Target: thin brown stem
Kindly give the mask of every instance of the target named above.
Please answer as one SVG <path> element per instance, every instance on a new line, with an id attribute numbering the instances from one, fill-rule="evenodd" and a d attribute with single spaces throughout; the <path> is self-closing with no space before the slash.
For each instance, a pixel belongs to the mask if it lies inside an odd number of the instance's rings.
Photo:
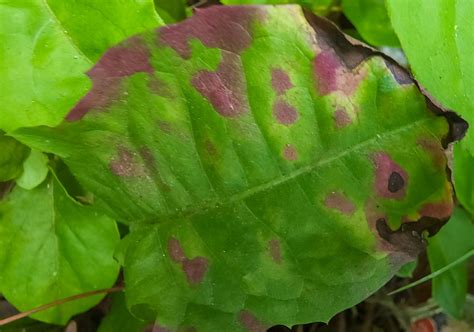
<path id="1" fill-rule="evenodd" d="M 117 286 L 115 287 L 91 291 L 79 294 L 65 298 L 53 301 L 53 302 L 40 306 L 24 312 L 19 313 L 9 317 L 0 320 L 0 327 L 26 317 L 32 314 L 49 309 L 53 307 L 84 298 L 100 294 L 105 294 L 122 291 L 124 287 L 122 286 Z"/>

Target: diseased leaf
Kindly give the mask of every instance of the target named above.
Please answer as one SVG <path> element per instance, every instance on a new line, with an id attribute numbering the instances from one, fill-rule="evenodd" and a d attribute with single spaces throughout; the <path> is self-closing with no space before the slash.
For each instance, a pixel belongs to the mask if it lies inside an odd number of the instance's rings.
<path id="1" fill-rule="evenodd" d="M 326 15 L 331 7 L 335 1 L 333 0 L 221 0 L 221 3 L 228 5 L 274 5 L 293 4 L 297 4 L 317 14 L 322 15 Z"/>
<path id="2" fill-rule="evenodd" d="M 389 19 L 385 5 L 385 0 L 343 0 L 342 2 L 343 12 L 356 28 L 365 41 L 375 46 L 398 46 L 399 42 L 391 26 L 390 17 Z"/>
<path id="3" fill-rule="evenodd" d="M 26 126 L 45 125 L 57 125 L 67 112 L 90 87 L 90 82 L 84 74 L 107 48 L 132 35 L 154 27 L 162 23 L 154 9 L 153 0 L 128 1 L 112 0 L 103 1 L 85 0 L 72 1 L 54 0 L 2 0 L 0 4 L 0 75 L 1 79 L 0 84 L 0 129 L 7 131 Z"/>
<path id="4" fill-rule="evenodd" d="M 4 182 L 13 179 L 22 173 L 22 164 L 28 154 L 28 148 L 24 145 L 17 141 L 13 138 L 5 135 L 0 131 L 0 182 Z"/>
<path id="5" fill-rule="evenodd" d="M 320 18 L 311 17 L 309 23 L 298 6 L 246 6 L 238 7 L 213 7 L 199 11 L 187 21 L 133 37 L 108 51 L 89 73 L 95 86 L 71 111 L 59 128 L 42 127 L 18 130 L 14 136 L 27 144 L 59 155 L 85 187 L 106 203 L 108 212 L 131 224 L 131 232 L 116 255 L 124 262 L 127 304 L 133 314 L 147 321 L 156 320 L 156 329 L 194 328 L 199 331 L 262 331 L 271 325 L 326 321 L 337 312 L 356 304 L 383 285 L 406 262 L 414 259 L 423 247 L 422 232 L 434 233 L 450 216 L 453 204 L 443 148 L 464 123 L 452 113 L 444 113 L 423 95 L 408 74 L 391 60 L 361 45 L 355 46 L 331 24 Z"/>
<path id="6" fill-rule="evenodd" d="M 21 187 L 25 189 L 32 189 L 42 183 L 46 178 L 49 170 L 48 167 L 48 157 L 40 151 L 33 149 L 30 153 L 26 159 L 23 164 L 23 171 L 21 175 L 16 179 L 16 184 Z"/>
<path id="7" fill-rule="evenodd" d="M 465 254 L 474 248 L 474 227 L 472 220 L 466 212 L 459 208 L 457 208 L 449 222 L 436 236 L 430 239 L 428 247 L 428 255 L 432 271 L 435 271 L 451 263 Z M 467 292 L 467 286 L 468 262 L 465 262 L 449 270 L 433 280 L 432 286 L 434 299 L 438 302 L 445 312 L 457 319 L 461 319 L 463 315 Z"/>
<path id="8" fill-rule="evenodd" d="M 28 191 L 17 186 L 4 201 L 0 202 L 0 285 L 3 296 L 18 309 L 24 311 L 60 299 L 92 290 L 110 287 L 115 281 L 120 267 L 113 258 L 113 251 L 119 239 L 115 222 L 107 217 L 98 215 L 89 208 L 80 205 L 69 198 L 59 183 L 53 178 L 34 189 Z M 65 324 L 71 316 L 90 308 L 99 302 L 103 296 L 99 295 L 61 305 L 32 315 L 36 319 L 55 324 Z"/>
<path id="9" fill-rule="evenodd" d="M 98 332 L 144 332 L 149 330 L 145 329 L 148 325 L 153 325 L 139 320 L 130 314 L 126 306 L 124 293 L 117 293 L 112 295 L 112 302 L 111 309 L 102 321 L 98 329 Z"/>

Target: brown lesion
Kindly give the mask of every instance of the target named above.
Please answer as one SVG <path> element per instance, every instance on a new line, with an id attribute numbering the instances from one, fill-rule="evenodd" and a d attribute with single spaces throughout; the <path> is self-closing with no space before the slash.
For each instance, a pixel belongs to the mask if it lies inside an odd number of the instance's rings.
<path id="1" fill-rule="evenodd" d="M 181 265 L 181 267 L 186 276 L 188 282 L 192 285 L 196 285 L 202 282 L 208 269 L 209 263 L 208 259 L 204 257 L 200 256 L 196 256 L 191 259 L 186 256 L 179 241 L 176 238 L 172 237 L 168 240 L 168 254 L 172 261 Z"/>
<path id="2" fill-rule="evenodd" d="M 259 320 L 257 318 L 254 314 L 247 310 L 242 310 L 238 315 L 238 320 L 239 322 L 247 331 L 252 332 L 266 332 L 268 328 L 269 327 L 265 325 Z"/>
<path id="3" fill-rule="evenodd" d="M 342 193 L 340 192 L 330 192 L 325 198 L 324 203 L 328 208 L 336 210 L 343 214 L 349 216 L 353 215 L 356 210 L 356 207 L 354 203 Z"/>

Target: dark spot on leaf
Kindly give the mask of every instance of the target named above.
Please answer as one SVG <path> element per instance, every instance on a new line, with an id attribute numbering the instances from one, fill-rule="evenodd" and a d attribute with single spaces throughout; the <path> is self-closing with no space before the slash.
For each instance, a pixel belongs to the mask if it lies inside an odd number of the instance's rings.
<path id="1" fill-rule="evenodd" d="M 294 146 L 290 144 L 286 144 L 283 151 L 283 156 L 286 160 L 293 161 L 297 160 L 298 159 L 298 155 L 297 151 Z"/>
<path id="2" fill-rule="evenodd" d="M 265 16 L 265 11 L 262 7 L 252 6 L 221 7 L 215 6 L 203 10 L 197 9 L 192 17 L 178 24 L 163 27 L 158 30 L 158 43 L 171 46 L 182 58 L 189 58 L 191 55 L 191 50 L 188 42 L 193 39 L 198 39 L 206 46 L 210 48 L 219 48 L 234 53 L 239 53 L 249 46 L 252 40 L 251 33 L 251 27 L 253 20 L 262 20 Z"/>
<path id="3" fill-rule="evenodd" d="M 208 266 L 208 260 L 203 257 L 196 257 L 192 259 L 185 259 L 182 263 L 183 271 L 185 272 L 187 279 L 190 284 L 197 284 L 201 282 L 207 270 Z"/>
<path id="4" fill-rule="evenodd" d="M 250 312 L 246 310 L 242 310 L 239 314 L 239 315 L 238 319 L 242 326 L 246 328 L 249 332 L 266 332 L 267 328 Z"/>
<path id="5" fill-rule="evenodd" d="M 388 181 L 388 185 L 387 189 L 392 193 L 395 193 L 403 188 L 405 183 L 403 177 L 398 173 L 394 171 L 394 172 L 391 173 Z"/>
<path id="6" fill-rule="evenodd" d="M 345 110 L 341 108 L 337 108 L 335 112 L 334 113 L 334 118 L 337 129 L 338 128 L 346 127 L 348 125 L 352 123 L 352 119 L 351 118 Z"/>
<path id="7" fill-rule="evenodd" d="M 280 123 L 285 125 L 289 125 L 294 123 L 298 118 L 298 113 L 293 107 L 289 105 L 284 101 L 277 101 L 274 105 L 273 115 L 277 120 Z"/>
<path id="8" fill-rule="evenodd" d="M 90 109 L 100 109 L 110 105 L 120 95 L 120 82 L 123 77 L 132 75 L 138 72 L 144 72 L 152 75 L 154 71 L 149 61 L 150 56 L 150 52 L 139 37 L 132 37 L 120 45 L 109 49 L 102 57 L 99 61 L 87 74 L 92 80 L 92 88 L 85 97 L 81 99 L 77 105 L 66 115 L 66 120 L 71 121 L 80 120 Z"/>
<path id="9" fill-rule="evenodd" d="M 133 153 L 129 151 L 124 148 L 119 148 L 118 157 L 113 159 L 109 165 L 111 172 L 116 175 L 125 177 L 142 176 L 146 173 L 142 165 L 136 161 L 136 157 Z"/>
<path id="10" fill-rule="evenodd" d="M 388 68 L 392 74 L 395 80 L 401 85 L 403 85 L 414 84 L 414 80 L 411 77 L 407 70 L 406 70 L 395 62 L 396 61 L 385 59 L 385 62 Z"/>
<path id="11" fill-rule="evenodd" d="M 236 117 L 244 113 L 248 112 L 248 103 L 246 95 L 245 81 L 244 81 L 242 64 L 239 56 L 233 53 L 223 52 L 223 58 L 216 72 L 206 71 L 200 71 L 193 77 L 192 82 L 193 86 L 213 105 L 218 113 L 225 117 Z"/>
<path id="12" fill-rule="evenodd" d="M 397 199 L 401 199 L 405 196 L 406 188 L 408 181 L 408 175 L 400 166 L 391 159 L 389 155 L 383 152 L 380 152 L 375 154 L 373 158 L 375 165 L 375 190 L 378 195 L 385 198 Z"/>
<path id="13" fill-rule="evenodd" d="M 282 260 L 281 252 L 281 248 L 280 241 L 277 239 L 271 239 L 268 244 L 271 256 L 274 262 L 278 264 L 281 264 Z"/>
<path id="14" fill-rule="evenodd" d="M 281 95 L 285 93 L 285 92 L 293 87 L 293 85 L 287 73 L 281 69 L 272 69 L 272 86 L 274 91 L 279 95 Z"/>
<path id="15" fill-rule="evenodd" d="M 169 255 L 173 261 L 179 263 L 183 262 L 186 258 L 181 246 L 179 242 L 176 238 L 170 238 L 168 241 L 168 251 Z"/>
<path id="16" fill-rule="evenodd" d="M 328 194 L 325 199 L 325 205 L 331 209 L 335 209 L 341 212 L 342 213 L 350 216 L 351 215 L 355 212 L 356 208 L 354 204 L 344 195 L 341 193 L 333 192 L 329 194 Z"/>

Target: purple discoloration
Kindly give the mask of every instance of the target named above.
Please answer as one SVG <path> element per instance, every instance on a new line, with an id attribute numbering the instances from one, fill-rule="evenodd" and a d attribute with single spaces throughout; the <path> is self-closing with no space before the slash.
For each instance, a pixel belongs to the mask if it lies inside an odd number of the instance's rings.
<path id="1" fill-rule="evenodd" d="M 170 238 L 168 241 L 168 253 L 171 259 L 176 263 L 180 263 L 183 271 L 184 272 L 189 283 L 193 285 L 200 283 L 203 279 L 208 268 L 209 263 L 207 259 L 199 256 L 191 259 L 187 258 L 183 250 L 179 241 L 175 238 Z"/>
<path id="2" fill-rule="evenodd" d="M 179 241 L 175 238 L 170 238 L 168 241 L 168 251 L 169 255 L 174 262 L 178 263 L 182 263 L 186 258 Z"/>
<path id="3" fill-rule="evenodd" d="M 216 156 L 217 154 L 217 149 L 213 142 L 208 139 L 207 139 L 204 144 L 205 150 L 207 154 L 208 155 L 212 157 Z"/>
<path id="4" fill-rule="evenodd" d="M 286 144 L 283 151 L 283 156 L 286 160 L 293 161 L 297 160 L 298 158 L 298 154 L 296 149 L 293 145 L 289 144 Z"/>
<path id="5" fill-rule="evenodd" d="M 179 24 L 162 27 L 158 31 L 158 40 L 159 44 L 167 45 L 174 49 L 182 58 L 189 58 L 191 55 L 191 50 L 188 42 L 193 39 L 198 39 L 206 46 L 210 48 L 218 48 L 235 53 L 239 53 L 249 46 L 252 40 L 251 33 L 251 25 L 253 20 L 262 20 L 265 16 L 265 10 L 261 7 L 254 6 L 236 7 L 220 7 L 217 6 L 204 9 L 196 9 L 195 14 L 189 19 L 184 21 Z"/>
<path id="6" fill-rule="evenodd" d="M 203 257 L 196 257 L 192 259 L 185 259 L 182 263 L 182 268 L 186 275 L 187 279 L 190 284 L 196 284 L 200 283 L 203 279 L 207 270 L 208 266 L 208 260 Z"/>
<path id="7" fill-rule="evenodd" d="M 196 74 L 192 80 L 193 85 L 215 108 L 218 113 L 225 117 L 235 117 L 248 112 L 248 103 L 246 95 L 246 91 L 242 65 L 238 55 L 226 52 L 223 52 L 222 60 L 216 72 L 205 71 L 201 71 Z"/>
<path id="8" fill-rule="evenodd" d="M 378 195 L 385 198 L 396 199 L 401 199 L 405 196 L 408 179 L 407 173 L 396 163 L 391 159 L 389 155 L 383 152 L 374 154 L 373 159 L 375 166 L 375 190 Z"/>
<path id="9" fill-rule="evenodd" d="M 273 109 L 273 114 L 277 121 L 282 124 L 287 126 L 293 124 L 298 118 L 298 112 L 291 106 L 284 101 L 278 101 L 274 104 Z"/>
<path id="10" fill-rule="evenodd" d="M 435 203 L 433 203 L 425 204 L 420 210 L 420 214 L 423 216 L 429 217 L 441 220 L 444 220 L 450 217 L 453 211 L 453 202 L 451 196 L 450 196 L 448 200 Z"/>
<path id="11" fill-rule="evenodd" d="M 120 89 L 120 83 L 122 78 L 138 72 L 153 73 L 153 68 L 149 62 L 150 54 L 148 49 L 138 37 L 133 37 L 122 44 L 108 50 L 99 61 L 87 74 L 92 80 L 93 87 L 88 93 L 66 116 L 66 120 L 71 121 L 80 120 L 90 109 L 100 109 L 110 105 L 113 101 L 119 97 Z"/>
<path id="12" fill-rule="evenodd" d="M 356 208 L 352 201 L 349 200 L 344 194 L 336 192 L 331 192 L 333 193 L 328 194 L 325 199 L 325 205 L 330 208 L 333 209 L 337 210 L 340 212 L 349 216 L 353 214 L 355 212 Z"/>
<path id="13" fill-rule="evenodd" d="M 341 59 L 336 54 L 332 49 L 325 49 L 316 56 L 313 62 L 313 69 L 318 91 L 322 96 L 336 91 L 340 91 L 346 95 L 350 96 L 354 93 L 363 77 L 365 76 L 365 71 L 353 71 L 347 68 Z"/>
<path id="14" fill-rule="evenodd" d="M 241 325 L 245 327 L 249 332 L 266 332 L 267 328 L 250 312 L 246 310 L 242 310 L 239 314 L 238 318 Z"/>
<path id="15" fill-rule="evenodd" d="M 272 74 L 272 85 L 273 89 L 277 94 L 278 95 L 283 95 L 285 92 L 293 87 L 293 85 L 290 78 L 286 72 L 281 69 L 272 69 L 271 76 Z"/>
<path id="16" fill-rule="evenodd" d="M 131 152 L 123 148 L 119 148 L 118 154 L 118 158 L 114 158 L 109 165 L 111 171 L 116 175 L 125 177 L 140 176 L 144 175 L 145 172 L 142 165 L 141 165 L 135 161 L 135 155 Z"/>
<path id="17" fill-rule="evenodd" d="M 435 166 L 439 167 L 440 171 L 446 168 L 447 158 L 444 150 L 440 142 L 433 138 L 422 138 L 417 140 L 417 144 L 429 153 L 433 160 Z"/>
<path id="18" fill-rule="evenodd" d="M 342 128 L 347 126 L 352 123 L 352 120 L 347 111 L 341 108 L 337 108 L 335 112 L 334 113 L 335 126 L 338 128 Z"/>
<path id="19" fill-rule="evenodd" d="M 273 239 L 268 242 L 268 245 L 270 253 L 270 254 L 272 258 L 275 263 L 280 264 L 282 263 L 281 248 L 280 241 L 277 239 Z"/>

